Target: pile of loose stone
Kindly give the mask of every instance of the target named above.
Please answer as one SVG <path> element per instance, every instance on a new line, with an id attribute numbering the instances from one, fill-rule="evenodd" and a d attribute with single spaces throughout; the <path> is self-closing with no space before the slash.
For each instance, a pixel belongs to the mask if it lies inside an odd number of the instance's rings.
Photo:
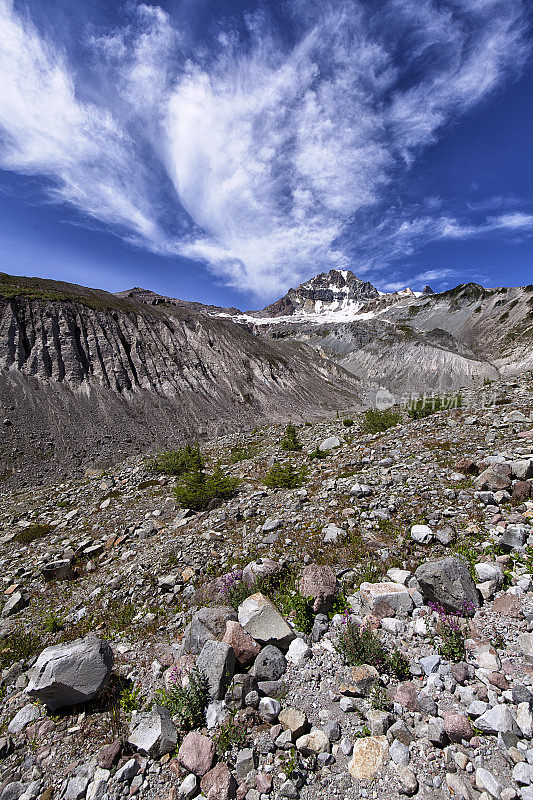
<path id="1" fill-rule="evenodd" d="M 328 458 L 310 463 L 307 483 L 295 490 L 267 490 L 260 477 L 275 458 L 289 458 L 278 448 L 282 431 L 274 426 L 249 436 L 256 455 L 229 468 L 244 486 L 234 500 L 199 515 L 177 508 L 171 490 L 173 479 L 152 477 L 143 459 L 133 459 L 103 474 L 89 473 L 85 481 L 4 494 L 0 502 L 0 555 L 5 597 L 0 626 L 0 653 L 11 636 L 39 635 L 42 645 L 35 654 L 5 666 L 0 682 L 0 800 L 157 798 L 281 798 L 358 797 L 481 798 L 485 800 L 533 800 L 533 583 L 530 548 L 533 544 L 533 380 L 530 375 L 494 386 L 493 404 L 483 408 L 483 390 L 464 392 L 464 406 L 414 422 L 405 421 L 383 434 L 366 435 L 338 420 L 298 429 L 304 451 L 290 456 L 298 464 L 309 463 L 305 454 L 319 445 Z M 408 659 L 410 675 L 401 681 L 371 664 L 347 665 L 338 649 L 339 635 L 349 623 L 369 625 L 390 653 L 397 646 Z M 203 725 L 187 732 L 158 699 L 178 683 L 185 686 L 196 668 L 206 679 L 209 698 Z M 296 615 L 283 615 L 267 595 L 256 591 L 258 579 L 282 574 L 291 569 L 302 597 L 310 598 L 315 621 L 309 634 L 298 630 Z M 464 615 L 465 659 L 454 663 L 442 656 L 437 605 L 452 615 Z M 137 690 L 135 711 L 119 707 L 117 691 L 126 682 Z M 216 460 L 240 441 L 229 436 L 212 442 L 206 451 Z M 239 568 L 238 580 L 250 589 L 234 607 L 227 589 Z M 241 733 L 225 751 L 220 748 L 220 731 Z M 32 542 L 20 539 L 41 525 Z M 58 625 L 45 624 L 52 614 Z"/>

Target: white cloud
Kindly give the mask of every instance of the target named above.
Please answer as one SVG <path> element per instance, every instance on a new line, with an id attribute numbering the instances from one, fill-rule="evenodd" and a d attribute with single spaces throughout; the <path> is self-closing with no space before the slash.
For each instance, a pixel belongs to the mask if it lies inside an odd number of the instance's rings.
<path id="1" fill-rule="evenodd" d="M 235 31 L 219 32 L 211 45 L 194 55 L 167 13 L 155 6 L 137 4 L 123 28 L 87 36 L 98 82 L 84 95 L 74 65 L 69 63 L 60 44 L 50 41 L 13 8 L 12 0 L 0 0 L 0 165 L 6 169 L 43 176 L 52 181 L 54 197 L 111 226 L 131 241 L 161 253 L 180 253 L 206 262 L 217 275 L 236 287 L 267 297 L 319 269 L 350 264 L 343 237 L 355 215 L 378 207 L 395 176 L 415 159 L 420 149 L 435 141 L 442 127 L 485 98 L 510 75 L 517 73 L 526 58 L 522 0 L 446 0 L 437 6 L 432 0 L 384 0 L 378 17 L 360 0 L 325 0 L 319 7 L 310 0 L 292 0 L 292 23 L 301 32 L 291 49 L 279 41 L 265 14 L 247 16 L 249 41 L 245 46 Z M 390 238 L 390 254 L 424 239 L 477 235 L 471 226 L 443 216 L 408 219 L 394 231 L 387 221 L 378 232 Z M 485 221 L 485 230 L 522 232 L 531 228 L 528 215 L 510 212 Z"/>

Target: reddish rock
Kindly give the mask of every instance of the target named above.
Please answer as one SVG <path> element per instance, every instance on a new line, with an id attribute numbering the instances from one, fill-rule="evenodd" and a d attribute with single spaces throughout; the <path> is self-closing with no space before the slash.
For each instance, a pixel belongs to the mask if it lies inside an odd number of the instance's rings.
<path id="1" fill-rule="evenodd" d="M 116 739 L 114 742 L 101 748 L 97 756 L 97 763 L 100 768 L 108 770 L 118 761 L 122 748 L 122 743 L 121 739 Z"/>
<path id="2" fill-rule="evenodd" d="M 469 718 L 465 715 L 458 713 L 449 713 L 444 716 L 444 729 L 450 740 L 455 743 L 459 743 L 463 740 L 470 740 L 474 734 Z"/>
<path id="3" fill-rule="evenodd" d="M 516 503 L 522 503 L 529 499 L 531 495 L 533 482 L 525 480 L 517 481 L 517 482 L 513 488 L 512 495 L 512 501 Z"/>
<path id="4" fill-rule="evenodd" d="M 468 679 L 469 673 L 468 664 L 461 662 L 452 664 L 450 670 L 451 674 L 455 681 L 461 685 L 464 685 Z"/>
<path id="5" fill-rule="evenodd" d="M 456 471 L 464 474 L 477 475 L 479 471 L 477 464 L 472 460 L 466 457 L 459 460 L 455 467 Z"/>
<path id="6" fill-rule="evenodd" d="M 261 646 L 248 634 L 239 622 L 228 620 L 226 624 L 226 630 L 222 641 L 228 644 L 232 647 L 238 661 L 242 666 L 246 666 L 252 663 L 261 650 Z"/>
<path id="7" fill-rule="evenodd" d="M 208 798 L 216 798 L 216 800 L 230 800 L 236 796 L 237 782 L 224 762 L 220 762 L 212 769 L 204 775 L 200 784 L 202 793 Z"/>
<path id="8" fill-rule="evenodd" d="M 181 745 L 177 756 L 179 763 L 189 771 L 198 776 L 203 776 L 211 769 L 215 755 L 215 746 L 212 740 L 208 737 L 196 732 L 190 732 L 185 737 Z"/>
<path id="9" fill-rule="evenodd" d="M 487 675 L 488 682 L 493 686 L 503 691 L 509 688 L 509 683 L 506 678 L 502 673 L 496 672 L 492 672 Z"/>
<path id="10" fill-rule="evenodd" d="M 270 794 L 272 787 L 272 776 L 269 774 L 259 772 L 256 777 L 256 787 L 259 792 L 263 794 Z"/>
<path id="11" fill-rule="evenodd" d="M 300 592 L 303 597 L 308 597 L 313 599 L 313 611 L 316 613 L 323 613 L 331 610 L 337 589 L 337 582 L 335 574 L 331 568 L 326 565 L 311 564 L 305 567 L 301 575 L 299 586 Z"/>
<path id="12" fill-rule="evenodd" d="M 417 710 L 418 706 L 418 695 L 416 687 L 413 682 L 403 682 L 398 685 L 394 697 L 394 702 L 396 702 L 405 709 L 411 711 Z"/>

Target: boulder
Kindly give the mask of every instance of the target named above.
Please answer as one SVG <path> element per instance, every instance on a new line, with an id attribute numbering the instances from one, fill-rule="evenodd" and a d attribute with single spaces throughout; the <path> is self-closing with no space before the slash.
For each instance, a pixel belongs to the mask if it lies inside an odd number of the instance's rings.
<path id="1" fill-rule="evenodd" d="M 254 663 L 253 672 L 257 680 L 265 680 L 272 681 L 277 680 L 286 672 L 287 663 L 283 654 L 278 648 L 273 645 L 268 645 L 261 650 Z"/>
<path id="2" fill-rule="evenodd" d="M 329 753 L 331 746 L 329 738 L 325 732 L 317 728 L 312 728 L 310 732 L 297 738 L 296 743 L 296 748 L 304 756 L 317 755 L 325 752 Z"/>
<path id="3" fill-rule="evenodd" d="M 416 571 L 415 576 L 418 581 L 422 594 L 427 601 L 438 603 L 446 609 L 455 613 L 464 613 L 466 609 L 474 609 L 479 607 L 479 599 L 475 584 L 468 568 L 464 562 L 456 558 L 446 557 L 446 558 L 425 562 Z"/>
<path id="4" fill-rule="evenodd" d="M 350 774 L 354 780 L 371 780 L 379 770 L 383 768 L 388 759 L 388 745 L 386 736 L 371 736 L 357 739 L 354 743 L 352 757 L 348 765 L 348 769 Z"/>
<path id="5" fill-rule="evenodd" d="M 216 700 L 223 699 L 233 677 L 235 669 L 235 654 L 231 646 L 225 642 L 209 640 L 205 643 L 199 656 L 197 657 L 196 664 L 201 673 L 206 676 L 208 689 L 210 697 Z"/>
<path id="6" fill-rule="evenodd" d="M 475 479 L 475 488 L 481 491 L 486 490 L 503 490 L 508 488 L 511 484 L 511 469 L 510 465 L 497 463 L 489 466 Z"/>
<path id="7" fill-rule="evenodd" d="M 524 481 L 533 478 L 533 459 L 529 458 L 513 461 L 511 464 L 512 474 L 519 480 Z"/>
<path id="8" fill-rule="evenodd" d="M 262 558 L 247 564 L 242 573 L 242 579 L 248 586 L 252 587 L 258 580 L 272 576 L 278 575 L 282 572 L 282 568 L 280 564 L 272 559 L 268 558 Z"/>
<path id="9" fill-rule="evenodd" d="M 364 603 L 372 610 L 380 604 L 385 603 L 395 612 L 408 613 L 413 609 L 413 603 L 409 591 L 404 585 L 391 582 L 369 583 L 361 583 L 360 590 L 360 595 Z"/>
<path id="10" fill-rule="evenodd" d="M 257 593 L 247 598 L 238 608 L 238 618 L 240 623 L 249 634 L 257 641 L 263 644 L 273 644 L 286 651 L 290 643 L 296 636 L 288 624 L 271 601 L 261 593 Z"/>
<path id="11" fill-rule="evenodd" d="M 290 731 L 293 739 L 295 740 L 304 735 L 309 725 L 307 717 L 303 711 L 290 707 L 286 707 L 279 713 L 278 718 L 284 730 Z"/>
<path id="12" fill-rule="evenodd" d="M 94 634 L 90 634 L 83 639 L 79 639 L 66 644 L 50 646 L 43 651 L 29 672 L 29 681 L 26 691 L 30 697 L 40 700 L 52 711 L 63 707 L 87 702 L 96 696 L 108 684 L 113 664 L 113 653 L 108 643 Z"/>
<path id="13" fill-rule="evenodd" d="M 198 776 L 203 776 L 211 769 L 215 756 L 215 744 L 210 738 L 194 731 L 189 733 L 185 736 L 179 749 L 177 757 L 179 764 L 189 771 Z"/>
<path id="14" fill-rule="evenodd" d="M 328 525 L 323 528 L 323 541 L 326 543 L 336 543 L 340 539 L 342 540 L 346 533 L 343 529 L 337 526 L 333 523 L 329 523 Z"/>
<path id="15" fill-rule="evenodd" d="M 127 742 L 142 754 L 157 758 L 174 751 L 177 743 L 177 730 L 167 709 L 160 707 L 156 707 L 149 712 L 133 714 L 131 722 Z"/>
<path id="16" fill-rule="evenodd" d="M 346 675 L 345 680 L 340 687 L 340 693 L 358 697 L 369 697 L 375 686 L 379 684 L 379 673 L 373 665 L 363 664 L 350 669 Z"/>
<path id="17" fill-rule="evenodd" d="M 227 766 L 224 762 L 219 762 L 215 767 L 207 772 L 201 780 L 200 786 L 202 793 L 206 798 L 216 800 L 231 800 L 236 796 L 237 784 L 235 779 Z"/>
<path id="18" fill-rule="evenodd" d="M 310 564 L 304 568 L 301 575 L 299 585 L 299 589 L 302 596 L 312 598 L 313 602 L 313 611 L 316 613 L 325 613 L 331 610 L 337 589 L 337 580 L 332 568 L 326 565 Z"/>
<path id="19" fill-rule="evenodd" d="M 319 446 L 319 451 L 325 452 L 333 450 L 341 446 L 341 440 L 336 436 L 332 436 L 325 439 Z"/>
<path id="20" fill-rule="evenodd" d="M 237 621 L 232 620 L 228 620 L 226 624 L 226 630 L 222 641 L 231 646 L 240 665 L 245 667 L 252 663 L 261 650 L 261 646 L 257 643 Z"/>
<path id="21" fill-rule="evenodd" d="M 25 608 L 29 604 L 29 600 L 26 594 L 20 591 L 15 591 L 9 598 L 3 608 L 1 616 L 5 618 L 12 616 Z"/>
<path id="22" fill-rule="evenodd" d="M 75 573 L 71 561 L 67 559 L 61 559 L 45 564 L 41 569 L 41 573 L 45 581 L 49 582 L 55 580 L 61 581 L 62 580 L 67 580 L 73 577 Z"/>
<path id="23" fill-rule="evenodd" d="M 476 718 L 476 727 L 480 729 L 483 733 L 494 734 L 503 733 L 501 734 L 510 733 L 520 736 L 521 732 L 519 726 L 509 710 L 505 705 L 499 705 L 491 708 Z"/>
<path id="24" fill-rule="evenodd" d="M 525 525 L 519 524 L 515 524 L 513 525 L 508 525 L 499 541 L 499 545 L 507 552 L 510 552 L 514 550 L 520 550 L 524 548 L 528 535 L 528 530 Z"/>
<path id="25" fill-rule="evenodd" d="M 190 624 L 186 628 L 183 641 L 185 651 L 193 654 L 198 655 L 207 641 L 217 641 L 222 639 L 226 630 L 226 624 L 228 620 L 237 621 L 237 615 L 235 609 L 230 606 L 215 606 L 202 608 L 194 614 Z"/>
<path id="26" fill-rule="evenodd" d="M 432 530 L 429 526 L 425 525 L 413 525 L 410 532 L 411 538 L 415 541 L 420 544 L 427 544 L 431 542 L 434 535 Z"/>

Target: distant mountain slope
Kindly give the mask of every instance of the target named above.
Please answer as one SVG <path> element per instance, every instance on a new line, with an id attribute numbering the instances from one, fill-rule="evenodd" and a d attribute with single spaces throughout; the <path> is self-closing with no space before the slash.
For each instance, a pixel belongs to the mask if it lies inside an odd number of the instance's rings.
<path id="1" fill-rule="evenodd" d="M 34 279 L 21 279 L 0 274 L 0 421 L 6 418 L 0 449 L 0 471 L 52 469 L 54 465 L 83 467 L 97 460 L 105 463 L 129 452 L 167 446 L 174 442 L 249 427 L 263 420 L 301 420 L 313 415 L 359 405 L 357 380 L 303 343 L 264 340 L 230 319 L 202 313 L 188 303 L 163 302 L 152 305 L 133 296 L 121 296 L 64 283 Z"/>
<path id="2" fill-rule="evenodd" d="M 380 293 L 369 284 L 358 280 L 351 272 L 333 270 L 292 289 L 279 301 L 258 312 L 241 318 L 265 338 L 301 341 L 311 345 L 324 355 L 335 360 L 369 386 L 380 384 L 399 395 L 429 391 L 447 391 L 500 376 L 516 374 L 533 368 L 533 286 L 489 289 L 470 283 L 436 294 L 427 286 L 421 293 L 407 290 L 386 294 Z"/>

